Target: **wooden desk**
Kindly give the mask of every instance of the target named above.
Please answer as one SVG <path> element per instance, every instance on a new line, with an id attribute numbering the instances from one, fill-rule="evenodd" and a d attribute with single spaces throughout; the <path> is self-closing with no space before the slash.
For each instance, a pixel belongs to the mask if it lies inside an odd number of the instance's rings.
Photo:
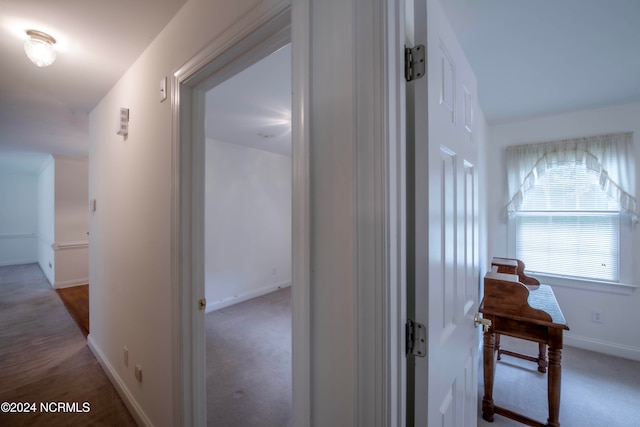
<path id="1" fill-rule="evenodd" d="M 518 281 L 526 286 L 530 290 L 534 290 L 538 288 L 540 284 L 538 280 L 525 274 L 525 263 L 518 259 L 510 258 L 493 257 L 491 267 L 493 272 L 512 274 L 518 276 Z M 507 350 L 501 347 L 500 335 L 496 334 L 495 339 L 495 343 L 497 354 L 497 360 L 501 360 L 501 355 L 503 354 L 534 362 L 538 363 L 538 371 L 542 373 L 546 373 L 547 364 L 546 357 L 546 344 L 542 343 L 538 343 L 538 356 L 535 357 Z"/>
<path id="2" fill-rule="evenodd" d="M 495 413 L 534 427 L 548 426 L 559 427 L 560 388 L 561 382 L 561 355 L 564 330 L 569 330 L 568 326 L 551 288 L 546 285 L 540 285 L 536 290 L 531 290 L 518 281 L 517 275 L 489 272 L 485 277 L 485 295 L 479 309 L 485 319 L 491 320 L 492 324 L 484 334 L 483 360 L 484 366 L 484 395 L 482 403 L 483 419 L 492 422 Z M 493 398 L 493 392 L 496 358 L 496 333 L 536 342 L 548 346 L 548 398 L 549 416 L 546 425 L 525 416 L 495 405 Z"/>

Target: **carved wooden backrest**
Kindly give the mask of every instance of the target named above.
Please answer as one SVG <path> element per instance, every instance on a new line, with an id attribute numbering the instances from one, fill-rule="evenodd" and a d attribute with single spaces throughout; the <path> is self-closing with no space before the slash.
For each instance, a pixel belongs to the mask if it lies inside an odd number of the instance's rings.
<path id="1" fill-rule="evenodd" d="M 513 315 L 550 322 L 552 321 L 551 316 L 544 311 L 532 308 L 528 302 L 530 292 L 529 288 L 519 281 L 518 275 L 493 272 L 489 272 L 485 275 L 484 282 L 484 310 L 491 311 L 507 315 Z"/>

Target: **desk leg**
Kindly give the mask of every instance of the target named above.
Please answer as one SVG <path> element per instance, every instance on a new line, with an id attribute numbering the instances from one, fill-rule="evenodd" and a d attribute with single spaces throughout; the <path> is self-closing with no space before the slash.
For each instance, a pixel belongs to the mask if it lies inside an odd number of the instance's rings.
<path id="1" fill-rule="evenodd" d="M 559 418 L 560 397 L 561 381 L 561 349 L 557 349 L 550 346 L 548 351 L 549 355 L 548 390 L 548 403 L 549 411 L 548 426 L 553 427 L 560 427 Z"/>
<path id="2" fill-rule="evenodd" d="M 495 334 L 491 332 L 485 332 L 483 340 L 484 344 L 483 349 L 483 361 L 484 383 L 484 396 L 482 402 L 482 416 L 484 420 L 492 422 L 495 409 L 495 407 L 492 395 L 493 391 L 495 368 Z"/>
<path id="3" fill-rule="evenodd" d="M 539 343 L 538 367 L 538 371 L 542 373 L 546 373 L 547 364 L 546 355 L 546 344 L 544 343 Z"/>

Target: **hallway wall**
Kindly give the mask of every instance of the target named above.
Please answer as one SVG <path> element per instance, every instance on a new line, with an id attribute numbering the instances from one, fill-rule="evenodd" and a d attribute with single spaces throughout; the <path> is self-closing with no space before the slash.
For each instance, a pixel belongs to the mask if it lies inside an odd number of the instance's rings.
<path id="1" fill-rule="evenodd" d="M 179 386 L 172 375 L 174 354 L 172 334 L 174 284 L 171 279 L 171 223 L 172 149 L 173 125 L 171 103 L 172 95 L 164 102 L 159 101 L 158 86 L 161 78 L 168 77 L 168 93 L 172 94 L 172 76 L 174 72 L 247 12 L 267 9 L 277 4 L 275 0 L 237 2 L 232 0 L 189 0 L 90 114 L 90 141 L 89 198 L 97 200 L 97 210 L 90 218 L 91 245 L 90 250 L 90 314 L 91 330 L 89 344 L 129 402 L 139 424 L 159 427 L 175 425 L 181 414 L 174 413 L 175 393 Z M 125 138 L 116 134 L 115 121 L 121 107 L 130 108 L 129 134 Z M 143 382 L 138 382 L 133 374 L 136 363 L 143 368 Z M 128 347 L 129 363 L 125 365 L 123 358 L 123 346 Z"/>
<path id="2" fill-rule="evenodd" d="M 87 157 L 76 157 L 54 156 L 55 164 L 55 203 L 54 207 L 55 249 L 55 278 L 54 287 L 57 288 L 84 284 L 88 284 L 89 252 L 88 245 L 89 237 L 87 233 L 89 229 L 88 189 L 89 163 Z"/>
<path id="3" fill-rule="evenodd" d="M 55 239 L 55 162 L 52 156 L 45 165 L 38 178 L 38 261 L 41 268 L 50 284 L 55 283 L 55 253 L 53 247 Z"/>
<path id="4" fill-rule="evenodd" d="M 37 195 L 38 199 L 38 251 L 37 258 L 41 268 L 54 288 L 59 288 L 87 284 L 89 279 L 88 238 L 88 170 L 89 160 L 85 157 L 53 156 L 37 177 L 38 181 Z"/>
<path id="5" fill-rule="evenodd" d="M 403 393 L 399 372 L 394 371 L 387 387 L 386 370 L 401 370 L 386 363 L 385 355 L 400 358 L 405 326 L 393 317 L 393 332 L 385 327 L 387 311 L 399 311 L 400 275 L 385 270 L 383 243 L 398 238 L 395 222 L 388 237 L 382 211 L 393 208 L 385 205 L 386 138 L 390 139 L 392 156 L 400 153 L 397 130 L 385 128 L 386 121 L 398 126 L 394 112 L 385 111 L 383 103 L 401 84 L 401 40 L 393 44 L 394 62 L 383 56 L 387 23 L 399 22 L 400 16 L 386 19 L 396 3 L 331 0 L 294 1 L 293 61 L 294 73 L 294 119 L 304 123 L 304 143 L 309 145 L 309 159 L 301 157 L 294 167 L 300 189 L 309 184 L 308 200 L 298 200 L 297 211 L 301 213 L 298 227 L 309 231 L 309 248 L 303 247 L 293 257 L 309 260 L 309 265 L 299 270 L 301 282 L 292 291 L 295 340 L 302 345 L 301 358 L 294 352 L 294 422 L 298 425 L 376 425 L 400 414 L 402 408 L 386 399 L 386 393 Z M 91 219 L 90 281 L 92 286 L 89 344 L 133 408 L 139 423 L 160 426 L 176 425 L 182 414 L 175 412 L 181 372 L 172 377 L 174 358 L 180 351 L 172 347 L 173 301 L 177 294 L 171 268 L 172 190 L 172 137 L 175 131 L 170 101 L 160 103 L 158 93 L 159 80 L 175 72 L 225 30 L 258 21 L 254 17 L 288 1 L 190 0 L 90 114 L 90 198 L 96 198 L 98 209 Z M 130 108 L 129 135 L 117 136 L 113 123 L 121 107 Z M 134 377 L 134 365 L 139 363 L 144 372 L 141 384 Z M 129 365 L 123 362 L 123 346 L 129 349 Z M 251 12 L 253 21 L 242 21 L 241 15 Z M 303 103 L 309 107 L 304 112 L 295 110 Z M 390 413 L 385 412 L 386 405 L 394 405 Z M 393 82 L 384 80 L 387 72 Z"/>
<path id="6" fill-rule="evenodd" d="M 17 173 L 11 173 L 0 170 L 0 266 L 4 266 L 36 262 L 38 257 L 37 241 L 38 211 L 38 178 L 37 174 Z"/>

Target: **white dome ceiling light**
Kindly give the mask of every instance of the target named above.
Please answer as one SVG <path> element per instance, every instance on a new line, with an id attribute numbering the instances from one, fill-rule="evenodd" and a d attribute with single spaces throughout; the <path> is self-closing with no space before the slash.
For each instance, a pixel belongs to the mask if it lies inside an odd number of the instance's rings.
<path id="1" fill-rule="evenodd" d="M 29 59 L 38 67 L 45 67 L 50 65 L 56 60 L 56 51 L 54 46 L 57 41 L 51 36 L 43 32 L 35 30 L 27 30 L 26 32 L 28 37 L 25 41 L 24 46 L 25 52 Z"/>

